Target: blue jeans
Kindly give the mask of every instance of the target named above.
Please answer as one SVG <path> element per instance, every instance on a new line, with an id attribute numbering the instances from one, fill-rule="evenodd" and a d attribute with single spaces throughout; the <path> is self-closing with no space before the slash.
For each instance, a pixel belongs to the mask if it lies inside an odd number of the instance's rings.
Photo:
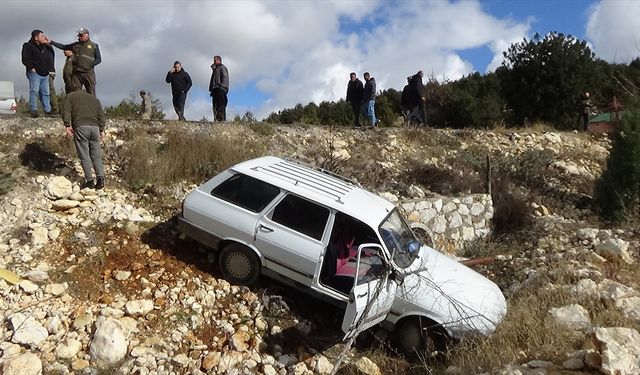
<path id="1" fill-rule="evenodd" d="M 43 77 L 36 72 L 30 71 L 26 73 L 29 83 L 29 107 L 32 112 L 37 112 L 38 107 L 37 103 L 38 95 L 39 94 L 40 101 L 42 102 L 45 112 L 51 112 L 51 109 L 49 93 L 49 79 L 48 75 Z"/>
<path id="2" fill-rule="evenodd" d="M 369 119 L 371 123 L 372 128 L 373 127 L 377 125 L 378 121 L 375 116 L 375 100 L 368 100 L 363 103 L 363 111 L 365 114 Z"/>

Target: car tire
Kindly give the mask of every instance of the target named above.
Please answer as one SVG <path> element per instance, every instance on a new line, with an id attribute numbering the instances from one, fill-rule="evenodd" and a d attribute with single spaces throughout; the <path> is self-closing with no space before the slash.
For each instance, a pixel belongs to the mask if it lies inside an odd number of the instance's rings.
<path id="1" fill-rule="evenodd" d="M 234 284 L 241 285 L 251 285 L 257 280 L 260 275 L 261 269 L 261 263 L 257 255 L 251 249 L 239 244 L 233 243 L 224 247 L 220 253 L 219 262 L 219 267 L 225 279 Z"/>
<path id="2" fill-rule="evenodd" d="M 399 350 L 407 356 L 413 358 L 418 358 L 423 357 L 435 351 L 446 351 L 447 336 L 440 327 L 434 327 L 435 324 L 427 319 L 414 318 L 406 318 L 397 323 L 394 329 L 394 340 Z"/>

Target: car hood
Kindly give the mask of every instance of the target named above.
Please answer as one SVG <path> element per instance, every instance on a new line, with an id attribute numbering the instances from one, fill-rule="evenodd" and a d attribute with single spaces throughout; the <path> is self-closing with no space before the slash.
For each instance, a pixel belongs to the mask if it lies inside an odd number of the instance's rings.
<path id="1" fill-rule="evenodd" d="M 419 258 L 415 260 L 409 268 L 403 271 L 405 275 L 403 283 L 398 287 L 397 298 L 391 310 L 397 315 L 419 314 L 426 311 L 428 317 L 440 324 L 456 336 L 468 332 L 491 333 L 506 314 L 506 302 L 503 294 L 497 285 L 483 276 L 462 264 L 438 252 L 427 246 L 423 246 L 420 251 Z M 413 309 L 417 311 L 407 311 Z"/>

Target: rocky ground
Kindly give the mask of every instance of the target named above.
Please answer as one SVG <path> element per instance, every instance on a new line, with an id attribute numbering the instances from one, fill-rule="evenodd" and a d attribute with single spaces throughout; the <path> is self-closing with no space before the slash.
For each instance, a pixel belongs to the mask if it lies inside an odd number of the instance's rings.
<path id="1" fill-rule="evenodd" d="M 221 279 L 215 266 L 215 256 L 176 231 L 175 218 L 181 198 L 196 185 L 183 181 L 164 186 L 132 190 L 121 178 L 118 154 L 127 149 L 127 129 L 140 124 L 110 120 L 104 145 L 108 186 L 103 192 L 79 188 L 80 169 L 58 119 L 0 118 L 0 268 L 14 272 L 21 280 L 0 279 L 0 315 L 5 323 L 0 330 L 0 366 L 5 374 L 131 373 L 146 374 L 260 373 L 265 374 L 330 374 L 340 348 L 340 311 L 265 279 L 255 288 L 237 287 Z M 539 200 L 533 200 L 532 218 L 539 237 L 496 255 L 494 261 L 477 269 L 498 282 L 512 304 L 522 292 L 558 290 L 565 296 L 563 303 L 546 311 L 546 324 L 580 338 L 582 344 L 559 349 L 553 357 L 533 357 L 522 347 L 496 368 L 478 370 L 508 374 L 599 373 L 640 374 L 640 312 L 639 275 L 634 269 L 639 258 L 638 241 L 640 232 L 633 228 L 604 228 L 582 207 L 571 204 L 561 207 Z M 531 150 L 544 150 L 553 155 L 546 180 L 549 189 L 582 195 L 581 185 L 592 183 L 600 174 L 610 146 L 608 139 L 571 133 L 454 131 L 450 130 L 410 131 L 391 129 L 366 132 L 309 127 L 278 128 L 273 132 L 251 130 L 244 126 L 191 124 L 187 130 L 229 139 L 246 138 L 261 145 L 260 153 L 290 156 L 320 164 L 333 163 L 349 175 L 350 168 L 364 170 L 363 184 L 386 196 L 414 197 L 429 191 L 429 186 L 404 181 L 415 158 L 446 169 L 449 161 L 479 148 L 515 157 Z M 371 374 L 390 372 L 389 368 L 366 357 L 367 350 L 351 349 L 346 370 Z M 440 369 L 448 373 L 469 373 L 454 360 Z M 365 160 L 373 148 L 377 157 L 372 168 Z M 175 123 L 154 123 L 143 125 L 160 130 Z M 615 314 L 615 322 L 602 316 Z M 60 153 L 50 151 L 54 144 Z"/>

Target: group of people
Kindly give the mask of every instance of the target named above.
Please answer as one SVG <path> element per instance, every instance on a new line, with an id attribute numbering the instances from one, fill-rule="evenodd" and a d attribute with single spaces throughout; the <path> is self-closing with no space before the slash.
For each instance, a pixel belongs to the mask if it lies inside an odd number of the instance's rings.
<path id="1" fill-rule="evenodd" d="M 38 97 L 41 102 L 46 115 L 50 115 L 59 112 L 54 82 L 56 74 L 55 67 L 55 55 L 53 47 L 63 49 L 66 59 L 63 71 L 63 78 L 65 85 L 65 90 L 67 94 L 80 88 L 84 87 L 88 93 L 95 95 L 95 85 L 96 81 L 94 67 L 102 62 L 98 45 L 91 41 L 88 29 L 80 28 L 77 32 L 78 40 L 70 44 L 61 44 L 50 39 L 40 30 L 33 30 L 30 39 L 22 45 L 22 62 L 26 69 L 26 74 L 29 84 L 29 107 L 32 117 L 38 117 Z"/>
<path id="2" fill-rule="evenodd" d="M 211 66 L 212 72 L 209 85 L 209 90 L 212 101 L 212 105 L 214 120 L 219 121 L 226 121 L 226 107 L 228 103 L 229 81 L 229 75 L 227 67 L 223 64 L 221 56 L 215 56 Z M 180 61 L 175 61 L 171 70 L 167 73 L 165 81 L 171 84 L 172 98 L 173 106 L 179 120 L 185 120 L 184 113 L 184 109 L 188 91 L 192 86 L 192 80 L 188 73 L 184 70 Z M 141 94 L 144 106 L 144 97 L 142 91 Z"/>
<path id="3" fill-rule="evenodd" d="M 375 128 L 379 122 L 375 115 L 375 107 L 376 85 L 375 79 L 367 72 L 363 73 L 364 85 L 357 77 L 356 72 L 351 72 L 349 81 L 347 87 L 346 101 L 351 104 L 353 115 L 355 128 L 363 128 L 360 121 L 361 114 L 364 114 L 371 128 Z M 405 123 L 426 126 L 427 122 L 426 111 L 426 99 L 424 86 L 422 81 L 423 75 L 423 71 L 418 71 L 416 74 L 407 78 L 408 84 L 403 88 L 401 99 L 401 104 Z"/>
<path id="4" fill-rule="evenodd" d="M 95 95 L 96 80 L 94 67 L 102 62 L 98 45 L 90 40 L 89 31 L 85 28 L 80 28 L 77 32 L 78 41 L 68 44 L 62 44 L 49 39 L 40 29 L 32 31 L 30 40 L 22 45 L 22 62 L 25 66 L 27 78 L 29 82 L 29 104 L 32 117 L 38 117 L 38 96 L 42 104 L 46 115 L 50 115 L 60 108 L 52 108 L 52 98 L 56 97 L 54 84 L 55 74 L 55 54 L 52 46 L 63 50 L 66 58 L 63 74 L 66 96 L 62 111 L 66 135 L 73 138 L 84 174 L 84 181 L 81 188 L 104 189 L 104 168 L 102 160 L 100 143 L 104 134 L 105 120 L 102 105 Z"/>

